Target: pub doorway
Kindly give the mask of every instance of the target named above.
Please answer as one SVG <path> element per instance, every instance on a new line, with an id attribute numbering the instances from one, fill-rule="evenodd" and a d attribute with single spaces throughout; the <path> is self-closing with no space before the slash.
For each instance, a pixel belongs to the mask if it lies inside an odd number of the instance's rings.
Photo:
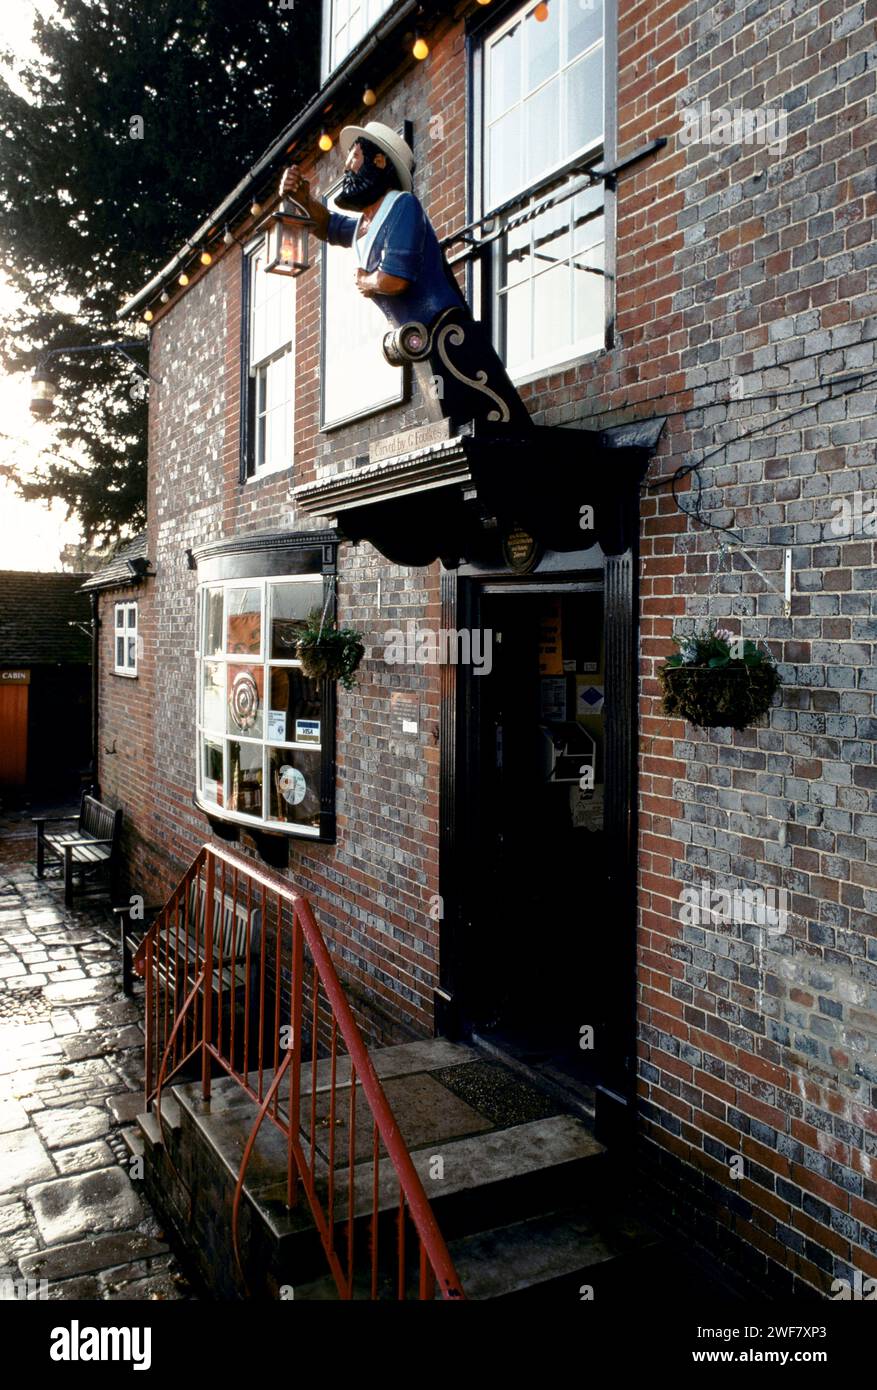
<path id="1" fill-rule="evenodd" d="M 627 888 L 631 867 L 625 862 L 630 816 L 629 764 L 619 753 L 619 731 L 629 728 L 630 679 L 618 681 L 620 624 L 611 625 L 603 571 L 593 571 L 565 581 L 544 577 L 465 581 L 460 610 L 480 632 L 484 663 L 457 670 L 458 741 L 456 802 L 456 925 L 449 972 L 459 1031 L 592 1101 L 599 1088 L 623 1092 L 630 1063 L 634 929 Z"/>

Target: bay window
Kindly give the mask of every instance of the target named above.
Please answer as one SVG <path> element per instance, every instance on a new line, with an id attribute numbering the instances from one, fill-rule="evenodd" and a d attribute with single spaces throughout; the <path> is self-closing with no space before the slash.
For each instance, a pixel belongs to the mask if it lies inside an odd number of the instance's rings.
<path id="1" fill-rule="evenodd" d="M 476 122 L 480 130 L 476 176 L 477 216 L 497 215 L 487 233 L 496 236 L 485 272 L 490 289 L 487 312 L 491 315 L 495 344 L 513 378 L 561 364 L 605 345 L 605 224 L 603 188 L 575 170 L 601 161 L 604 151 L 604 0 L 549 0 L 549 4 L 525 4 L 487 35 L 475 49 Z"/>
<path id="2" fill-rule="evenodd" d="M 197 657 L 197 804 L 213 819 L 235 822 L 261 832 L 327 839 L 334 834 L 334 727 L 335 695 L 333 683 L 306 678 L 296 655 L 296 638 L 314 610 L 333 620 L 333 578 L 316 567 L 295 573 L 271 573 L 290 567 L 277 562 L 282 538 L 271 554 L 272 564 L 257 550 L 243 551 L 244 539 L 227 544 L 232 556 L 223 563 L 198 561 L 206 576 L 200 585 Z M 316 558 L 302 549 L 298 562 Z"/>

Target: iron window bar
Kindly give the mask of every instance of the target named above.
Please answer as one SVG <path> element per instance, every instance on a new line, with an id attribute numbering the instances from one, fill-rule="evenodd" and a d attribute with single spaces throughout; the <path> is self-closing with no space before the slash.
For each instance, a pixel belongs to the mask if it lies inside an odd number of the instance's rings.
<path id="1" fill-rule="evenodd" d="M 449 264 L 454 265 L 481 254 L 482 250 L 514 230 L 574 196 L 600 183 L 614 190 L 618 175 L 666 146 L 667 137 L 658 137 L 637 149 L 624 159 L 608 168 L 601 168 L 582 161 L 574 162 L 523 193 L 514 196 L 484 216 L 472 222 L 441 240 L 443 250 L 460 241 L 465 243 L 465 249 L 449 258 Z M 530 206 L 533 197 L 538 196 L 541 189 L 548 186 L 565 177 L 568 182 L 559 191 Z M 478 238 L 475 231 L 493 224 L 518 208 L 526 209 L 517 216 L 502 222 L 501 226 Z M 585 183 L 579 182 L 582 177 L 586 179 Z"/>

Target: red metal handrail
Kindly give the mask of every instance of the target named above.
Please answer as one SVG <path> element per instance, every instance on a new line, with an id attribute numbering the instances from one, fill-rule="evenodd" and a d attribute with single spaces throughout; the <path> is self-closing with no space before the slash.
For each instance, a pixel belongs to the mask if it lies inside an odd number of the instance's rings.
<path id="1" fill-rule="evenodd" d="M 387 1286 L 390 1267 L 397 1298 L 408 1297 L 412 1268 L 406 1248 L 406 1225 L 410 1220 L 415 1236 L 417 1298 L 463 1299 L 460 1282 L 419 1176 L 379 1080 L 310 905 L 286 880 L 218 846 L 205 844 L 142 942 L 133 962 L 146 981 L 146 1099 L 155 1106 L 161 1126 L 161 1093 L 172 1077 L 199 1063 L 203 1097 L 209 1102 L 213 1073 L 222 1070 L 256 1102 L 258 1109 L 241 1161 L 233 1202 L 232 1235 L 236 1258 L 245 1283 L 238 1229 L 247 1168 L 266 1117 L 284 1135 L 287 1145 L 287 1205 L 295 1206 L 303 1189 L 340 1297 L 353 1299 L 357 1266 L 357 1224 L 363 1219 L 368 1231 L 368 1296 L 375 1300 Z M 385 1152 L 394 1178 L 395 1252 L 382 1249 L 381 1180 L 381 1154 Z M 367 1107 L 364 1155 L 357 1155 L 357 1100 Z M 346 1089 L 347 1161 L 339 1160 L 338 1139 L 346 1118 L 338 1112 Z M 338 1215 L 346 1200 L 346 1218 Z"/>

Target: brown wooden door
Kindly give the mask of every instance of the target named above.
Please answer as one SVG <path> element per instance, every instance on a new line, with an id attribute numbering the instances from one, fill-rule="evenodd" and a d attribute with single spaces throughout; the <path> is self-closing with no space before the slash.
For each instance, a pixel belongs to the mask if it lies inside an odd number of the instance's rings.
<path id="1" fill-rule="evenodd" d="M 20 787 L 26 783 L 27 767 L 28 693 L 28 685 L 0 685 L 0 785 Z"/>

